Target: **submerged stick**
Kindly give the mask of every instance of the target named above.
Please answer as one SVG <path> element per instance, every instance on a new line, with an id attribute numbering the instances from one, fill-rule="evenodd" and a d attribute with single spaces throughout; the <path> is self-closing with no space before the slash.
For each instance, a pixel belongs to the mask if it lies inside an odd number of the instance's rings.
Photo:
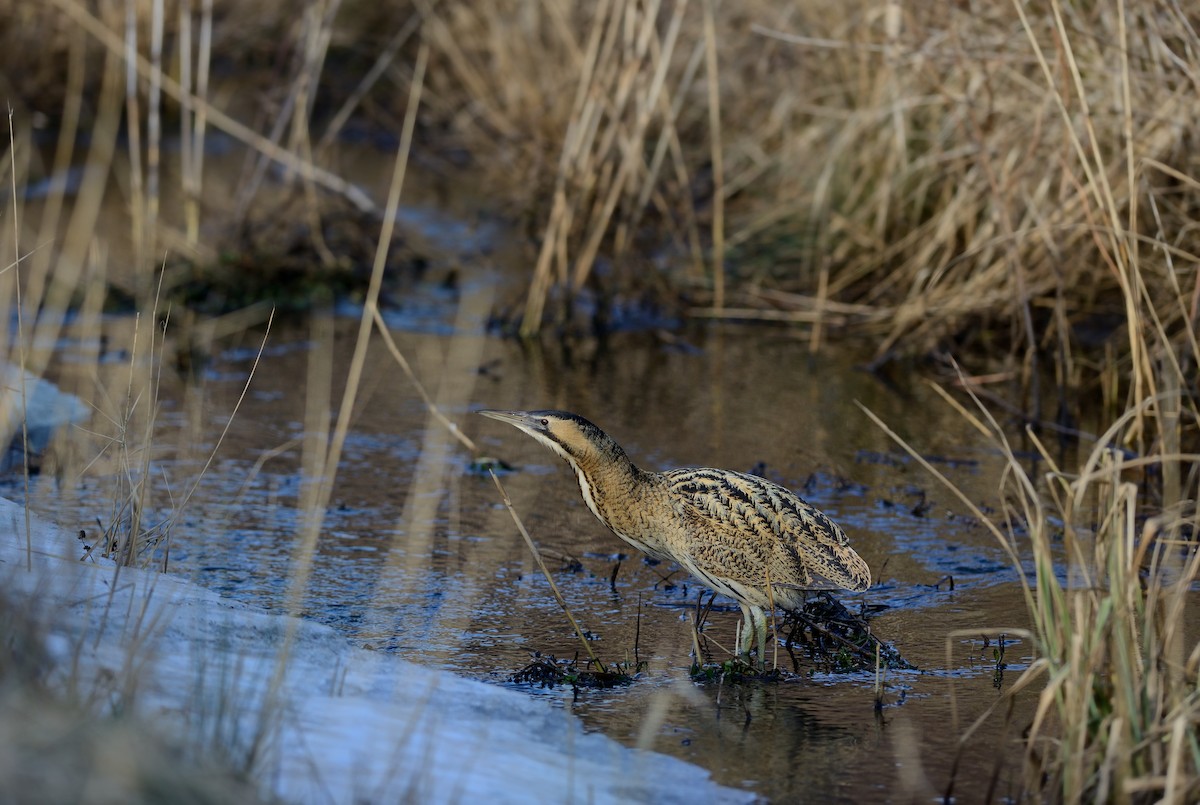
<path id="1" fill-rule="evenodd" d="M 501 495 L 503 501 L 517 527 L 530 549 L 541 571 L 549 583 L 552 593 L 568 619 L 591 661 L 599 668 L 602 673 L 607 673 L 606 667 L 597 657 L 593 651 L 582 630 L 573 616 L 545 564 L 532 538 L 521 520 L 495 472 L 490 467 L 488 471 Z"/>
<path id="2" fill-rule="evenodd" d="M 478 455 L 478 449 L 475 443 L 461 431 L 455 423 L 443 414 L 431 398 L 392 337 L 376 305 L 372 303 L 369 307 L 373 316 L 377 328 L 384 340 L 387 347 L 407 377 L 413 384 L 430 414 L 440 423 L 474 455 Z"/>

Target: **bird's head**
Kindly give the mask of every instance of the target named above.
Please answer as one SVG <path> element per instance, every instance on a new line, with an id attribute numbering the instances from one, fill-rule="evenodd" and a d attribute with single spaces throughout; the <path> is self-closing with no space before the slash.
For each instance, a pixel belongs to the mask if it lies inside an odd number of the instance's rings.
<path id="1" fill-rule="evenodd" d="M 602 430 L 591 422 L 573 413 L 555 410 L 517 411 L 479 410 L 479 414 L 510 424 L 524 432 L 563 458 L 575 469 L 586 468 L 596 462 L 628 462 L 626 455 L 617 443 Z"/>

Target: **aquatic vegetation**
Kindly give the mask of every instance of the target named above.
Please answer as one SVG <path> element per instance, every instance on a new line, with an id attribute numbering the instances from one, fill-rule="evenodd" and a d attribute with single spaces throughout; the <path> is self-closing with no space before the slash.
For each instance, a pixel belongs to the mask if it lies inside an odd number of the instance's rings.
<path id="1" fill-rule="evenodd" d="M 798 650 L 803 656 L 805 662 L 820 670 L 839 672 L 870 670 L 878 668 L 913 670 L 915 666 L 905 660 L 897 646 L 883 641 L 871 628 L 869 619 L 880 614 L 883 609 L 863 607 L 861 612 L 853 612 L 829 593 L 821 593 L 810 598 L 801 609 L 785 613 L 779 628 L 784 637 L 783 646 L 791 658 L 794 670 L 799 671 L 802 660 L 795 655 Z"/>
<path id="2" fill-rule="evenodd" d="M 539 654 L 527 665 L 510 675 L 509 681 L 518 684 L 529 684 L 544 688 L 551 688 L 560 685 L 568 685 L 573 689 L 609 689 L 631 684 L 636 676 L 644 670 L 646 664 L 635 661 L 624 661 L 610 664 L 602 669 L 590 668 L 590 661 L 581 668 L 578 659 L 559 659 L 551 655 Z"/>
<path id="3" fill-rule="evenodd" d="M 1148 456 L 1132 456 L 1119 447 L 1145 411 L 1173 401 L 1150 397 L 1115 421 L 1087 453 L 1079 470 L 1065 469 L 1031 429 L 1026 434 L 1038 454 L 1034 463 L 1017 454 L 1000 424 L 981 403 L 975 413 L 961 409 L 1008 459 L 1009 470 L 998 492 L 1002 505 L 999 522 L 988 518 L 944 475 L 909 448 L 909 452 L 985 522 L 1020 572 L 1026 555 L 1033 554 L 1034 577 L 1020 576 L 1038 655 L 1006 693 L 1006 699 L 1031 686 L 1041 685 L 1036 716 L 1026 728 L 1023 778 L 1025 792 L 1056 801 L 1187 801 L 1200 793 L 1200 750 L 1194 726 L 1200 722 L 1200 644 L 1188 645 L 1187 625 L 1199 603 L 1194 588 L 1200 576 L 1200 510 L 1196 507 L 1199 455 L 1161 452 L 1161 446 Z M 1145 499 L 1149 470 L 1174 464 L 1186 467 L 1187 491 L 1169 507 Z M 997 675 L 1003 672 L 1004 654 L 999 646 L 995 656 Z M 1187 402 L 1190 420 L 1198 423 L 1194 399 Z M 964 731 L 964 743 L 990 713 Z M 950 797 L 956 782 L 952 775 L 945 793 Z"/>

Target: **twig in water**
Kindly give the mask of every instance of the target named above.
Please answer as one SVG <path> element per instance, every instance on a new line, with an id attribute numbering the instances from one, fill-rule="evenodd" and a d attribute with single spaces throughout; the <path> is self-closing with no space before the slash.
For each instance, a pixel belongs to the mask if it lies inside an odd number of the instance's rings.
<path id="1" fill-rule="evenodd" d="M 531 551 L 541 571 L 549 583 L 552 593 L 563 610 L 582 644 L 585 651 L 593 663 L 599 668 L 602 673 L 607 673 L 607 669 L 601 661 L 597 658 L 583 632 L 573 616 L 542 559 L 536 546 L 516 511 L 510 499 L 506 493 L 498 477 L 493 470 L 489 468 L 489 473 L 497 488 L 507 509 Z"/>
<path id="2" fill-rule="evenodd" d="M 692 624 L 691 634 L 693 645 L 694 658 L 693 669 L 702 669 L 704 660 L 700 645 L 697 625 L 694 620 Z"/>
<path id="3" fill-rule="evenodd" d="M 883 667 L 881 657 L 881 648 L 880 644 L 876 643 L 875 648 L 875 683 L 874 687 L 875 699 L 875 710 L 877 713 L 882 711 L 883 707 Z"/>
<path id="4" fill-rule="evenodd" d="M 375 323 L 389 350 L 405 374 L 414 385 L 427 409 L 432 414 L 436 420 L 446 427 L 449 432 L 474 454 L 478 454 L 477 446 L 471 439 L 461 432 L 457 425 L 443 414 L 430 397 L 422 384 L 416 376 L 407 360 L 399 349 L 388 330 L 377 307 L 371 304 L 371 310 Z"/>
<path id="5" fill-rule="evenodd" d="M 638 598 L 638 605 L 636 625 L 634 651 L 635 669 L 640 668 L 641 665 L 639 653 L 642 612 L 642 604 L 641 595 L 639 591 Z"/>

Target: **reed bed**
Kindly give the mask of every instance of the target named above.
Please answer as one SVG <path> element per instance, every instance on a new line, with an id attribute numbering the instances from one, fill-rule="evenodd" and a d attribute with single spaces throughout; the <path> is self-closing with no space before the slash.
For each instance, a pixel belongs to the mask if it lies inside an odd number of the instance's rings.
<path id="1" fill-rule="evenodd" d="M 526 298 L 514 313 L 525 335 L 569 318 L 571 305 L 592 294 L 625 301 L 653 291 L 690 315 L 790 321 L 810 325 L 815 346 L 831 327 L 874 338 L 880 358 L 948 347 L 991 356 L 1027 375 L 1050 369 L 1069 390 L 1098 386 L 1112 362 L 1137 381 L 1139 329 L 1160 326 L 1178 347 L 1195 328 L 1200 305 L 1193 201 L 1196 185 L 1194 78 L 1200 58 L 1197 14 L 1172 1 L 1067 8 L 1058 2 L 911 10 L 894 3 L 642 3 L 625 0 L 575 6 L 514 2 L 492 4 L 418 3 L 432 50 L 430 121 L 448 129 L 476 156 L 489 191 L 528 210 L 537 243 Z M 1145 297 L 1150 318 L 1127 321 L 1125 300 Z"/>
<path id="2" fill-rule="evenodd" d="M 994 709 L 1032 686 L 1041 685 L 1034 721 L 1025 726 L 1022 796 L 1041 802 L 1181 802 L 1194 800 L 1200 792 L 1200 746 L 1195 739 L 1200 718 L 1200 646 L 1188 629 L 1198 604 L 1194 583 L 1200 576 L 1200 556 L 1195 539 L 1200 518 L 1193 498 L 1150 517 L 1139 490 L 1148 467 L 1178 461 L 1197 467 L 1196 455 L 1163 455 L 1131 461 L 1110 439 L 1133 424 L 1133 412 L 1116 423 L 1079 470 L 1063 469 L 1030 431 L 1038 455 L 1032 463 L 1014 448 L 998 423 L 981 404 L 975 414 L 965 412 L 1008 459 L 1009 471 L 999 492 L 1004 516 L 995 524 L 934 467 L 924 465 L 988 525 L 1021 575 L 1037 656 Z M 962 746 L 994 712 L 990 710 L 962 731 Z M 953 796 L 956 781 L 952 774 L 944 795 Z M 1026 575 L 1030 555 L 1034 571 Z M 921 456 L 904 444 L 918 462 Z"/>
<path id="3" fill-rule="evenodd" d="M 1069 389 L 1100 384 L 1107 344 L 1115 361 L 1137 361 L 1137 333 L 1125 328 L 1124 298 L 1145 296 L 1161 327 L 1177 335 L 1196 326 L 1200 300 L 1192 201 L 1196 188 L 1194 81 L 1200 59 L 1197 13 L 1172 0 L 1079 8 L 1056 1 L 912 10 L 895 3 L 647 2 L 619 0 L 577 5 L 516 0 L 487 4 L 425 0 L 383 11 L 355 2 L 313 2 L 303 15 L 286 15 L 270 4 L 194 3 L 168 15 L 157 2 L 139 5 L 132 21 L 102 3 L 95 17 L 75 0 L 38 5 L 9 0 L 4 10 L 39 35 L 39 51 L 12 47 L 31 108 L 58 118 L 62 65 L 103 60 L 94 43 L 144 54 L 136 71 L 150 98 L 126 100 L 128 113 L 160 115 L 156 91 L 175 100 L 183 136 L 195 139 L 181 168 L 195 189 L 202 174 L 204 133 L 221 128 L 317 186 L 369 203 L 319 164 L 322 151 L 352 117 L 398 129 L 419 41 L 430 46 L 429 80 L 417 137 L 430 151 L 465 150 L 485 191 L 527 223 L 535 242 L 525 299 L 508 312 L 526 335 L 568 319 L 580 300 L 654 300 L 691 315 L 793 322 L 810 326 L 814 345 L 833 327 L 874 338 L 880 358 L 953 346 L 967 353 L 1013 358 L 1019 372 L 1051 367 Z M 249 127 L 221 110 L 257 102 L 257 120 Z M 158 157 L 149 149 L 141 182 L 131 188 L 150 187 Z M 188 239 L 198 230 L 195 210 L 182 229 Z"/>
<path id="4" fill-rule="evenodd" d="M 1156 357 L 1136 367 L 1131 388 L 1142 390 L 1099 436 L 1081 448 L 1078 468 L 1064 465 L 1062 448 L 1044 443 L 1033 428 L 1026 428 L 1024 444 L 1015 445 L 1006 428 L 973 393 L 967 406 L 946 390 L 943 395 L 1007 461 L 1007 471 L 998 490 L 998 519 L 989 516 L 871 413 L 867 413 L 992 531 L 1021 578 L 1037 656 L 1003 700 L 1041 684 L 1034 721 L 1024 727 L 1023 795 L 1044 802 L 1184 802 L 1200 797 L 1200 643 L 1188 624 L 1196 621 L 1200 520 L 1200 454 L 1184 451 L 1179 445 L 1194 441 L 1200 413 L 1186 366 L 1195 366 L 1200 354 L 1194 346 L 1177 354 L 1164 327 L 1143 328 L 1133 354 Z M 1137 317 L 1155 318 L 1147 295 L 1126 298 L 1132 331 Z M 963 730 L 963 745 L 990 714 Z M 1129 288 L 1144 287 L 1135 263 Z M 953 776 L 944 794 L 953 796 Z"/>
<path id="5" fill-rule="evenodd" d="M 269 170 L 290 180 L 300 218 L 312 224 L 314 260 L 339 262 L 321 236 L 322 201 L 338 197 L 369 216 L 385 211 L 331 168 L 330 147 L 351 122 L 404 133 L 404 147 L 444 156 L 465 151 L 484 191 L 527 226 L 532 244 L 527 284 L 507 315 L 525 337 L 564 325 L 583 307 L 600 319 L 614 306 L 645 298 L 692 317 L 762 320 L 803 326 L 814 349 L 833 334 L 870 337 L 882 362 L 896 355 L 952 353 L 971 369 L 954 377 L 961 390 L 980 395 L 996 378 L 1014 382 L 1015 405 L 1039 421 L 1047 381 L 1070 418 L 1087 415 L 1101 425 L 1072 469 L 1029 430 L 1036 463 L 1012 445 L 987 407 L 954 403 L 1010 461 L 995 535 L 1017 565 L 1032 555 L 1036 571 L 1024 587 L 1039 656 L 1016 688 L 1043 685 L 1026 743 L 1024 784 L 1029 795 L 1063 801 L 1184 801 L 1200 796 L 1198 649 L 1182 633 L 1195 600 L 1200 411 L 1197 401 L 1200 307 L 1196 78 L 1200 73 L 1200 11 L 1173 0 L 1076 6 L 1053 1 L 909 7 L 893 2 L 806 3 L 602 0 L 594 5 L 504 0 L 488 4 L 425 0 L 384 9 L 351 0 L 307 3 L 300 14 L 276 4 L 205 0 L 138 3 L 0 0 L 0 69 L 13 97 L 0 244 L 0 309 L 13 312 L 0 353 L 37 376 L 46 369 L 67 309 L 95 318 L 115 288 L 132 296 L 144 318 L 126 371 L 94 377 L 100 433 L 119 469 L 112 522 L 127 522 L 113 548 L 129 563 L 169 534 L 139 521 L 149 504 L 155 391 L 168 342 L 159 327 L 163 256 L 212 263 L 226 244 L 208 235 L 256 208 Z M 213 204 L 204 163 L 214 131 L 248 145 L 253 161 L 232 203 Z M 349 423 L 340 419 L 304 446 L 314 477 L 336 460 Z M 99 212 L 114 175 L 128 202 L 127 232 L 105 231 Z M 255 308 L 237 318 L 202 323 L 189 340 L 261 324 L 267 311 Z M 50 189 L 27 217 L 28 188 L 64 177 L 84 165 L 72 191 Z M 370 333 L 386 238 L 375 255 L 361 337 Z M 308 502 L 315 515 L 298 559 L 305 566 L 329 490 L 323 484 Z M 184 192 L 177 202 L 162 199 L 163 172 L 177 172 Z M 313 422 L 329 412 L 330 400 L 312 400 Z M 121 264 L 109 262 L 114 237 L 121 242 Z M 338 410 L 348 418 L 356 382 Z"/>

